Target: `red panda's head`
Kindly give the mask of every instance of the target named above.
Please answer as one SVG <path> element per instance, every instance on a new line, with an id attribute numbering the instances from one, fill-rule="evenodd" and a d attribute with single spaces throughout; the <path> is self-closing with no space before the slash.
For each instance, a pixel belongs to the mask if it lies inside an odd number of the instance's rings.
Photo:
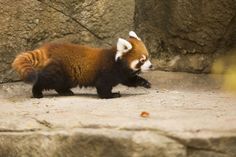
<path id="1" fill-rule="evenodd" d="M 139 37 L 137 36 L 135 32 L 131 31 L 130 33 L 129 31 L 129 39 L 127 40 L 119 38 L 117 44 L 117 51 L 115 59 L 116 61 L 121 60 L 124 62 L 126 62 L 126 64 L 128 67 L 130 69 L 134 71 L 139 71 L 144 72 L 149 70 L 152 69 L 152 65 L 149 59 L 149 54 L 146 47 Z"/>

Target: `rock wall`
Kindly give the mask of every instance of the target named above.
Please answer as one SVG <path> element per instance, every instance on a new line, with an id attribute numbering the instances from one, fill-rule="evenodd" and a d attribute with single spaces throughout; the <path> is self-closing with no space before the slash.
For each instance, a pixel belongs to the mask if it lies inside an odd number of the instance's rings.
<path id="1" fill-rule="evenodd" d="M 134 4 L 134 0 L 85 0 L 66 0 L 68 1 L 55 0 L 51 1 L 47 0 L 23 0 L 19 1 L 11 0 L 0 1 L 0 19 L 1 23 L 0 28 L 0 82 L 5 82 L 18 79 L 17 75 L 11 69 L 10 65 L 13 60 L 15 55 L 23 51 L 34 49 L 43 43 L 52 41 L 54 42 L 63 41 L 76 43 L 89 44 L 96 46 L 106 46 L 110 45 L 116 41 L 119 36 L 126 37 L 128 32 L 133 28 Z"/>
<path id="2" fill-rule="evenodd" d="M 193 72 L 209 72 L 212 63 L 215 57 L 233 47 L 236 46 L 236 0 L 198 0 L 200 1 L 192 0 L 136 0 L 135 27 L 138 33 L 141 34 L 153 56 L 158 58 L 157 64 L 158 68 L 164 70 L 184 71 Z"/>
<path id="3" fill-rule="evenodd" d="M 198 73 L 203 72 L 209 72 L 212 63 L 217 56 L 236 46 L 236 0 L 201 0 L 197 1 L 191 0 L 118 0 L 69 0 L 65 1 L 57 0 L 22 0 L 20 1 L 8 0 L 0 2 L 0 19 L 1 23 L 0 28 L 0 83 L 18 79 L 17 75 L 11 69 L 10 65 L 16 54 L 24 51 L 33 49 L 45 42 L 54 42 L 63 41 L 77 43 L 88 44 L 96 46 L 108 46 L 115 43 L 118 37 L 126 37 L 129 30 L 135 29 L 142 38 L 150 51 L 158 68 L 162 70 L 183 71 L 194 72 Z"/>

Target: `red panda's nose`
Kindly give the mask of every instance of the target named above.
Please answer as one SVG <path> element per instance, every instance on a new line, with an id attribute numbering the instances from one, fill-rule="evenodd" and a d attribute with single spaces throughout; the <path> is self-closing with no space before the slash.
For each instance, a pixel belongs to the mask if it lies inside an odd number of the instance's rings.
<path id="1" fill-rule="evenodd" d="M 150 70 L 155 70 L 155 67 L 151 64 L 149 67 Z"/>

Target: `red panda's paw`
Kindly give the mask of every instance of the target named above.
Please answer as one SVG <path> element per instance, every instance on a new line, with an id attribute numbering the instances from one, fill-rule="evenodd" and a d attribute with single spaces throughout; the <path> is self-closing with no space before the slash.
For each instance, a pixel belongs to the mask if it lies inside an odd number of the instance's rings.
<path id="1" fill-rule="evenodd" d="M 145 80 L 144 82 L 143 80 L 140 86 L 144 87 L 145 88 L 151 88 L 151 83 Z"/>
<path id="2" fill-rule="evenodd" d="M 33 86 L 32 91 L 33 98 L 43 98 L 42 88 L 41 88 L 37 83 Z"/>
<path id="3" fill-rule="evenodd" d="M 116 93 L 102 94 L 103 95 L 99 94 L 99 96 L 100 98 L 105 99 L 117 98 L 121 97 L 121 96 L 120 92 L 114 92 Z"/>
<path id="4" fill-rule="evenodd" d="M 66 89 L 62 90 L 56 90 L 60 96 L 72 96 L 75 94 L 69 89 Z"/>
<path id="5" fill-rule="evenodd" d="M 33 96 L 31 97 L 36 98 L 38 99 L 43 98 L 43 94 L 41 93 L 33 93 Z"/>
<path id="6" fill-rule="evenodd" d="M 112 97 L 114 98 L 118 98 L 122 96 L 121 95 L 120 92 L 114 92 L 116 93 L 112 93 Z"/>

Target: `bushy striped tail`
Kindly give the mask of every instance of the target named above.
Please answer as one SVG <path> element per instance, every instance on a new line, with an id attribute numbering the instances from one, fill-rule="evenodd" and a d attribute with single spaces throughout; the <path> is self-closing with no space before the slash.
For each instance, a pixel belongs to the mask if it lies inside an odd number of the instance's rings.
<path id="1" fill-rule="evenodd" d="M 37 80 L 37 72 L 36 68 L 39 66 L 43 59 L 45 59 L 42 54 L 44 54 L 39 50 L 34 50 L 36 51 L 31 51 L 22 53 L 18 55 L 15 59 L 12 64 L 12 68 L 18 72 L 20 76 L 20 77 L 24 82 L 29 83 L 35 83 Z"/>

